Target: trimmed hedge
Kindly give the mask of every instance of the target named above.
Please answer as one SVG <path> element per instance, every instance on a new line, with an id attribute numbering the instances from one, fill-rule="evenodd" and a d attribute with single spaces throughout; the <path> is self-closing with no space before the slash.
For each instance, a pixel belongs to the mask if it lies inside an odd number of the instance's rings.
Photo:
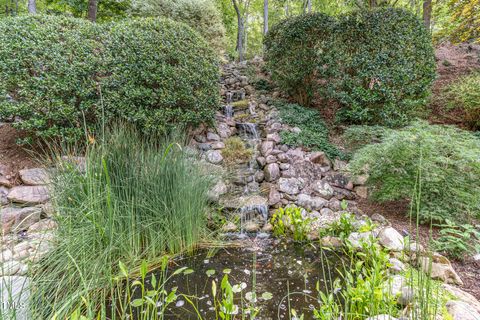
<path id="1" fill-rule="evenodd" d="M 320 88 L 324 88 L 320 81 L 328 79 L 332 72 L 331 67 L 334 61 L 334 53 L 333 46 L 335 22 L 334 18 L 321 13 L 315 13 L 290 18 L 283 21 L 272 28 L 265 38 L 265 56 L 267 69 L 271 72 L 272 78 L 280 88 L 293 97 L 295 101 L 302 105 L 306 106 L 310 104 L 316 91 Z"/>
<path id="2" fill-rule="evenodd" d="M 381 124 L 389 126 L 405 125 L 409 120 L 418 115 L 430 94 L 430 89 L 435 77 L 436 68 L 431 37 L 421 21 L 416 16 L 405 10 L 392 8 L 382 8 L 375 10 L 355 12 L 346 15 L 340 19 L 337 35 L 339 49 L 342 53 L 342 72 L 335 92 L 338 99 L 345 107 L 340 116 L 344 120 L 354 123 L 367 124 Z"/>
<path id="3" fill-rule="evenodd" d="M 0 20 L 0 118 L 20 117 L 21 121 L 16 122 L 15 126 L 30 133 L 37 138 L 61 138 L 72 141 L 83 136 L 85 128 L 92 131 L 99 123 L 115 118 L 121 118 L 137 124 L 144 132 L 168 130 L 172 123 L 189 125 L 211 120 L 218 103 L 218 67 L 216 56 L 203 39 L 187 26 L 169 20 L 157 19 L 130 20 L 99 26 L 80 19 L 52 16 L 25 16 Z"/>
<path id="4" fill-rule="evenodd" d="M 267 67 L 277 85 L 299 103 L 305 106 L 310 104 L 315 93 L 319 92 L 323 97 L 336 99 L 344 106 L 339 114 L 340 119 L 351 123 L 396 126 L 405 124 L 420 113 L 429 96 L 431 86 L 435 77 L 435 67 L 434 52 L 430 35 L 418 18 L 404 9 L 380 8 L 374 10 L 354 12 L 341 17 L 339 21 L 322 14 L 305 15 L 284 20 L 270 31 L 265 40 Z"/>

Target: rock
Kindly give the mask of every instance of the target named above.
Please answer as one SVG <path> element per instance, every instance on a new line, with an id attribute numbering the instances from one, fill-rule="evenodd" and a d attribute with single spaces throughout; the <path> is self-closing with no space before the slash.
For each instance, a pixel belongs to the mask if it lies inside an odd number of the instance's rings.
<path id="1" fill-rule="evenodd" d="M 403 306 L 406 306 L 410 304 L 413 300 L 415 296 L 415 292 L 412 287 L 407 286 L 405 286 L 401 288 L 400 293 L 397 298 L 397 303 Z"/>
<path id="2" fill-rule="evenodd" d="M 282 171 L 287 170 L 290 168 L 290 164 L 286 163 L 280 163 L 280 164 L 279 166 Z"/>
<path id="3" fill-rule="evenodd" d="M 294 161 L 297 160 L 303 160 L 305 157 L 305 152 L 300 149 L 301 148 L 297 148 L 295 149 L 289 149 L 286 153 L 287 156 Z"/>
<path id="4" fill-rule="evenodd" d="M 462 301 L 451 300 L 446 303 L 446 307 L 447 311 L 451 317 L 452 320 L 480 320 L 480 313 L 475 310 L 472 306 L 467 303 Z"/>
<path id="5" fill-rule="evenodd" d="M 281 162 L 283 163 L 287 163 L 289 158 L 288 157 L 282 150 L 282 153 L 280 153 L 277 155 L 277 159 Z"/>
<path id="6" fill-rule="evenodd" d="M 266 165 L 266 161 L 265 157 L 257 157 L 256 160 L 260 168 L 262 168 Z"/>
<path id="7" fill-rule="evenodd" d="M 12 260 L 13 256 L 13 252 L 9 249 L 6 249 L 0 252 L 0 264 L 7 261 Z"/>
<path id="8" fill-rule="evenodd" d="M 272 151 L 274 147 L 274 142 L 272 141 L 263 141 L 260 147 L 260 151 L 261 155 L 265 157 L 269 155 Z"/>
<path id="9" fill-rule="evenodd" d="M 217 142 L 215 142 L 211 144 L 211 148 L 215 150 L 220 150 L 225 148 L 225 144 L 223 142 L 219 141 Z"/>
<path id="10" fill-rule="evenodd" d="M 272 187 L 271 187 L 269 192 L 268 199 L 268 204 L 273 206 L 281 201 L 281 196 L 279 192 L 278 192 L 276 188 Z"/>
<path id="11" fill-rule="evenodd" d="M 312 197 L 306 194 L 299 194 L 296 201 L 297 205 L 303 208 L 310 210 L 319 210 L 323 208 L 327 204 L 327 200 L 324 199 L 319 197 Z"/>
<path id="12" fill-rule="evenodd" d="M 302 132 L 302 130 L 298 127 L 294 127 L 289 130 L 292 132 L 298 134 Z"/>
<path id="13" fill-rule="evenodd" d="M 208 197 L 210 201 L 214 202 L 218 202 L 218 201 L 220 197 L 228 192 L 228 188 L 226 184 L 221 180 L 220 179 L 208 193 Z"/>
<path id="14" fill-rule="evenodd" d="M 404 240 L 402 235 L 395 229 L 391 227 L 386 227 L 381 230 L 378 236 L 379 240 L 379 243 L 384 247 L 391 251 L 402 251 L 404 248 Z"/>
<path id="15" fill-rule="evenodd" d="M 391 271 L 393 273 L 400 273 L 406 271 L 406 268 L 404 263 L 399 260 L 395 258 L 389 258 L 389 265 L 390 263 L 389 271 Z"/>
<path id="16" fill-rule="evenodd" d="M 265 179 L 266 181 L 271 182 L 277 180 L 280 176 L 280 169 L 277 163 L 271 163 L 267 165 L 266 165 L 264 169 L 264 173 Z"/>
<path id="17" fill-rule="evenodd" d="M 363 243 L 370 243 L 372 238 L 374 238 L 374 234 L 373 233 L 369 231 L 370 232 L 363 232 L 361 233 L 357 232 L 353 232 L 348 236 L 347 241 L 351 244 L 353 248 L 359 249 L 363 248 Z"/>
<path id="18" fill-rule="evenodd" d="M 341 202 L 337 199 L 331 199 L 327 204 L 327 205 L 325 206 L 334 211 L 340 211 L 341 209 Z"/>
<path id="19" fill-rule="evenodd" d="M 205 152 L 206 151 L 210 150 L 212 149 L 212 145 L 209 143 L 201 143 L 199 144 L 198 145 L 198 149 Z"/>
<path id="20" fill-rule="evenodd" d="M 11 260 L 13 261 L 8 261 L 4 263 L 3 264 L 0 268 L 0 276 L 11 276 L 15 275 L 19 271 L 22 266 L 22 263 L 17 261 L 15 261 Z"/>
<path id="21" fill-rule="evenodd" d="M 333 248 L 340 248 L 343 246 L 343 242 L 340 238 L 331 236 L 326 236 L 320 239 L 320 243 L 322 247 Z"/>
<path id="22" fill-rule="evenodd" d="M 64 163 L 64 165 L 68 164 L 69 166 L 73 165 L 75 169 L 81 172 L 85 172 L 87 167 L 87 162 L 85 157 L 77 156 L 62 156 L 61 158 Z"/>
<path id="23" fill-rule="evenodd" d="M 247 221 L 243 226 L 243 229 L 247 232 L 255 232 L 259 231 L 260 227 L 258 223 L 255 221 L 249 220 L 251 221 Z"/>
<path id="24" fill-rule="evenodd" d="M 351 189 L 353 188 L 353 184 L 349 185 L 349 181 L 348 177 L 343 174 L 337 173 L 331 173 L 326 175 L 325 180 L 330 183 L 330 185 L 344 189 Z"/>
<path id="25" fill-rule="evenodd" d="M 8 233 L 12 231 L 17 232 L 28 229 L 32 225 L 40 220 L 42 209 L 37 207 L 18 208 L 12 207 L 7 207 L 0 210 L 1 215 L 2 229 L 4 234 Z"/>
<path id="26" fill-rule="evenodd" d="M 447 284 L 442 284 L 442 288 L 444 289 L 454 296 L 459 300 L 468 304 L 477 312 L 480 313 L 480 302 L 472 295 L 454 286 Z"/>
<path id="27" fill-rule="evenodd" d="M 199 143 L 204 143 L 208 140 L 206 138 L 203 134 L 199 134 L 194 136 L 195 141 L 197 141 Z"/>
<path id="28" fill-rule="evenodd" d="M 401 294 L 402 288 L 407 286 L 408 284 L 407 280 L 404 276 L 400 275 L 395 275 L 391 277 L 390 277 L 386 283 L 385 284 L 384 290 L 389 293 L 393 296 L 396 297 Z"/>
<path id="29" fill-rule="evenodd" d="M 39 204 L 47 202 L 49 199 L 49 189 L 45 186 L 18 186 L 11 189 L 7 197 L 10 201 L 19 203 L 28 204 Z"/>
<path id="30" fill-rule="evenodd" d="M 335 158 L 333 167 L 335 171 L 342 171 L 347 169 L 347 162 L 337 159 L 336 160 Z"/>
<path id="31" fill-rule="evenodd" d="M 367 318 L 364 320 L 399 320 L 396 318 L 386 314 L 381 314 L 383 315 L 379 315 Z"/>
<path id="32" fill-rule="evenodd" d="M 218 123 L 217 126 L 217 131 L 221 138 L 225 139 L 229 137 L 232 134 L 229 126 L 225 123 Z"/>
<path id="33" fill-rule="evenodd" d="M 274 143 L 278 143 L 282 140 L 281 139 L 280 135 L 276 132 L 274 133 L 268 134 L 266 138 L 268 142 L 269 141 L 273 141 Z"/>
<path id="34" fill-rule="evenodd" d="M 49 172 L 45 169 L 41 168 L 35 168 L 31 169 L 27 169 L 21 170 L 19 172 L 20 177 L 22 181 L 25 185 L 31 185 L 33 186 L 49 184 L 51 181 Z"/>
<path id="35" fill-rule="evenodd" d="M 374 222 L 376 222 L 382 225 L 388 224 L 388 221 L 384 216 L 377 213 L 376 213 L 372 215 L 371 215 L 370 219 Z"/>
<path id="36" fill-rule="evenodd" d="M 0 186 L 0 206 L 8 204 L 9 201 L 8 200 L 7 196 L 9 192 L 9 189 L 5 188 L 7 187 Z"/>
<path id="37" fill-rule="evenodd" d="M 57 223 L 54 221 L 50 219 L 43 219 L 35 223 L 28 228 L 28 232 L 31 233 L 38 232 L 42 232 L 50 230 L 53 230 L 57 228 Z"/>
<path id="38" fill-rule="evenodd" d="M 206 152 L 206 157 L 207 161 L 213 164 L 218 164 L 222 163 L 223 159 L 223 157 L 219 151 L 215 150 L 210 150 Z"/>
<path id="39" fill-rule="evenodd" d="M 262 231 L 265 232 L 269 232 L 273 231 L 273 226 L 272 224 L 267 222 L 267 224 L 266 222 L 262 228 Z"/>
<path id="40" fill-rule="evenodd" d="M 352 182 L 355 185 L 365 185 L 369 177 L 368 175 L 358 175 L 353 177 Z"/>
<path id="41" fill-rule="evenodd" d="M 449 260 L 445 257 L 437 253 L 433 253 L 431 258 L 423 256 L 419 258 L 419 264 L 422 271 L 430 275 L 431 279 L 437 279 L 441 280 L 446 283 L 461 285 L 463 285 L 462 281 L 458 274 L 454 270 Z M 431 270 L 430 267 L 430 262 L 431 264 Z"/>
<path id="42" fill-rule="evenodd" d="M 265 175 L 263 171 L 256 171 L 254 178 L 257 183 L 260 183 L 264 181 L 265 177 Z"/>
<path id="43" fill-rule="evenodd" d="M 236 232 L 238 229 L 235 223 L 228 221 L 230 222 L 226 222 L 222 227 L 222 231 L 225 232 Z"/>
<path id="44" fill-rule="evenodd" d="M 28 306 L 30 293 L 29 284 L 29 280 L 27 277 L 19 276 L 8 276 L 4 277 L 0 277 L 0 289 L 1 299 L 3 306 L 8 305 L 14 308 L 2 308 L 2 318 L 7 319 L 26 320 L 31 319 L 28 313 Z"/>
<path id="45" fill-rule="evenodd" d="M 210 141 L 220 141 L 220 136 L 217 134 L 212 132 L 208 132 L 207 135 L 207 140 Z"/>
<path id="46" fill-rule="evenodd" d="M 365 186 L 356 186 L 354 190 L 357 195 L 361 198 L 363 199 L 367 199 L 368 197 L 368 188 Z"/>
<path id="47" fill-rule="evenodd" d="M 322 166 L 331 166 L 331 162 L 328 158 L 324 152 L 314 152 L 310 154 L 309 158 L 312 163 L 318 164 Z"/>
<path id="48" fill-rule="evenodd" d="M 0 174 L 0 186 L 6 187 L 7 188 L 11 188 L 12 186 L 11 182 L 4 176 Z"/>
<path id="49" fill-rule="evenodd" d="M 278 182 L 278 187 L 280 191 L 288 194 L 293 195 L 298 194 L 303 187 L 304 183 L 303 179 L 291 178 L 280 178 Z"/>
<path id="50" fill-rule="evenodd" d="M 270 155 L 266 157 L 266 163 L 269 164 L 273 163 L 277 161 L 277 159 L 274 155 Z"/>
<path id="51" fill-rule="evenodd" d="M 332 198 L 334 194 L 334 190 L 327 181 L 318 180 L 313 183 L 312 188 L 313 192 L 324 198 L 328 200 Z"/>

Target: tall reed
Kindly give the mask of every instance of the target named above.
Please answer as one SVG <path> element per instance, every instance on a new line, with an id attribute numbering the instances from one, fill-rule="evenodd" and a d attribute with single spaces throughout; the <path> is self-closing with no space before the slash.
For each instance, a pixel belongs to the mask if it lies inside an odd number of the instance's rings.
<path id="1" fill-rule="evenodd" d="M 202 174 L 191 155 L 186 153 L 179 140 L 174 137 L 145 137 L 128 125 L 118 124 L 104 130 L 103 136 L 89 145 L 86 154 L 86 167 L 84 172 L 79 171 L 69 158 L 58 161 L 57 165 L 59 169 L 54 181 L 54 203 L 58 213 L 56 217 L 59 226 L 58 237 L 53 250 L 39 265 L 33 276 L 31 311 L 34 319 L 50 319 L 54 316 L 62 320 L 75 312 L 85 315 L 90 319 L 96 318 L 98 310 L 108 300 L 118 283 L 115 279 L 120 273 L 119 262 L 123 262 L 129 268 L 135 268 L 143 259 L 151 263 L 159 260 L 164 254 L 174 254 L 191 248 L 205 235 L 208 204 L 207 192 L 211 186 L 211 178 Z"/>

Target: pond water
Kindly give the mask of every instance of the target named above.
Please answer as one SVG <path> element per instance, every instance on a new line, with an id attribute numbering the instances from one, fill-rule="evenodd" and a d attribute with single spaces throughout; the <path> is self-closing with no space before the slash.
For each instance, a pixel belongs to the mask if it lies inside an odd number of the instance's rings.
<path id="1" fill-rule="evenodd" d="M 176 258 L 172 270 L 187 266 L 191 273 L 174 276 L 167 284 L 168 289 L 177 287 L 177 293 L 193 296 L 192 301 L 200 313 L 203 319 L 215 319 L 215 310 L 212 295 L 212 280 L 217 283 L 217 299 L 220 294 L 220 284 L 223 278 L 227 273 L 229 282 L 243 290 L 235 294 L 235 303 L 238 307 L 240 313 L 234 318 L 242 320 L 241 311 L 252 305 L 258 312 L 255 319 L 259 320 L 278 319 L 289 319 L 290 310 L 295 309 L 298 314 L 304 314 L 306 319 L 313 319 L 313 308 L 318 307 L 318 289 L 322 291 L 331 291 L 332 280 L 335 276 L 335 269 L 340 263 L 339 257 L 333 253 L 328 253 L 312 246 L 300 246 L 286 243 L 271 239 L 248 239 L 241 242 L 238 247 L 228 247 L 199 251 L 192 255 Z M 183 297 L 179 296 L 178 300 L 170 305 L 164 319 L 198 319 L 194 309 Z M 249 315 L 244 317 L 249 320 Z"/>

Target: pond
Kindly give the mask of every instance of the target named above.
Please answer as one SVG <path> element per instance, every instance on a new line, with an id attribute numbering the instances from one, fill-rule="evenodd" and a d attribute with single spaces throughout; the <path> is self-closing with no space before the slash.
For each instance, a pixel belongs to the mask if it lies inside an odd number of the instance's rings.
<path id="1" fill-rule="evenodd" d="M 252 307 L 258 315 L 254 318 L 258 320 L 279 319 L 290 319 L 289 315 L 292 309 L 296 310 L 298 314 L 304 314 L 306 319 L 313 319 L 313 309 L 318 306 L 318 290 L 332 292 L 332 283 L 336 275 L 335 270 L 341 260 L 335 253 L 323 251 L 311 245 L 301 246 L 270 239 L 262 239 L 254 238 L 236 242 L 236 246 L 197 251 L 195 254 L 181 257 L 174 260 L 172 270 L 184 267 L 188 267 L 188 272 L 171 277 L 166 286 L 169 292 L 172 288 L 177 288 L 178 299 L 170 305 L 165 314 L 165 319 L 198 319 L 195 309 L 199 312 L 203 319 L 216 319 L 216 310 L 222 310 L 218 302 L 220 300 L 222 279 L 227 275 L 229 283 L 234 287 L 234 299 L 236 319 L 242 319 L 241 315 L 250 312 L 245 310 Z M 217 288 L 217 305 L 212 297 L 212 284 L 214 280 Z M 186 300 L 181 294 L 187 295 L 190 299 L 191 303 Z M 248 314 L 244 319 L 249 319 Z"/>

